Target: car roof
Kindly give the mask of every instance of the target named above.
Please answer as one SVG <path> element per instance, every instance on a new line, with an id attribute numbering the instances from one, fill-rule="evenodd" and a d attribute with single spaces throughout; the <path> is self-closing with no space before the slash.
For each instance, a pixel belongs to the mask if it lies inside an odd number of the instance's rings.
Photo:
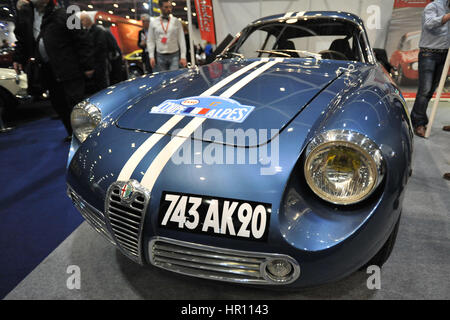
<path id="1" fill-rule="evenodd" d="M 301 17 L 314 17 L 335 18 L 344 19 L 350 21 L 359 25 L 362 27 L 364 25 L 362 19 L 356 15 L 351 13 L 339 11 L 301 11 L 299 12 L 289 12 L 281 14 L 273 15 L 264 17 L 259 19 L 252 22 L 252 24 L 255 24 L 263 22 L 268 22 L 274 20 L 286 20 Z"/>
<path id="2" fill-rule="evenodd" d="M 419 35 L 421 34 L 421 30 L 416 31 L 410 32 L 409 32 L 404 35 L 405 38 L 407 38 Z"/>

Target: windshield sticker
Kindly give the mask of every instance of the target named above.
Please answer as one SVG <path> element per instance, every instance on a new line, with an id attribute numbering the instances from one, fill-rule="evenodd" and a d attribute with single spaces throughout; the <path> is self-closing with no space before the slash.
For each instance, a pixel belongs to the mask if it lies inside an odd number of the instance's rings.
<path id="1" fill-rule="evenodd" d="M 167 100 L 157 106 L 152 108 L 150 113 L 155 114 L 180 115 L 183 116 L 199 117 L 211 119 L 241 123 L 248 117 L 255 107 L 251 106 L 242 105 L 237 101 L 227 98 L 212 96 L 206 97 L 202 97 L 190 97 L 177 100 Z"/>

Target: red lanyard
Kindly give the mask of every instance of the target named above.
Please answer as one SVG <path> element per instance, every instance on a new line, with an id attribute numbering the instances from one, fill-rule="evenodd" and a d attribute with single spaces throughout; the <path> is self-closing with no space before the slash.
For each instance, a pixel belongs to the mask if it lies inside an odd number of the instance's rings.
<path id="1" fill-rule="evenodd" d="M 165 28 L 162 20 L 164 19 L 160 18 L 160 21 L 162 29 L 166 35 L 169 27 L 170 22 L 170 18 L 169 16 L 168 22 L 166 28 Z"/>

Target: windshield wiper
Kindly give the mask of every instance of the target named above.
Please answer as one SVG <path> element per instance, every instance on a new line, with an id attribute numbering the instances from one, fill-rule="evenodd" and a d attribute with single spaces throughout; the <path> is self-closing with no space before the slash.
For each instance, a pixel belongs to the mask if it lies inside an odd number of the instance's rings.
<path id="1" fill-rule="evenodd" d="M 317 60 L 322 58 L 322 55 L 320 54 L 307 51 L 303 50 L 285 49 L 284 49 L 280 51 L 293 52 L 303 55 L 304 58 L 309 58 L 309 57 L 317 59 Z"/>
<path id="2" fill-rule="evenodd" d="M 292 57 L 288 54 L 280 51 L 283 51 L 281 50 L 256 50 L 256 52 L 261 53 L 276 54 L 286 57 Z"/>

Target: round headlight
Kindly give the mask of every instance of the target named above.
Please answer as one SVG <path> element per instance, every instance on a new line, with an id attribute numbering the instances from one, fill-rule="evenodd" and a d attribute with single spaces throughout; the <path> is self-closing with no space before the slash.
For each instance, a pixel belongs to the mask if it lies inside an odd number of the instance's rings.
<path id="1" fill-rule="evenodd" d="M 96 106 L 86 101 L 83 101 L 75 106 L 71 114 L 71 123 L 74 135 L 77 137 L 80 142 L 84 142 L 88 136 L 98 125 L 101 121 L 101 117 L 102 117 L 100 109 Z"/>
<path id="2" fill-rule="evenodd" d="M 412 70 L 417 71 L 419 66 L 418 63 L 419 62 L 415 62 L 411 64 L 411 66 Z"/>
<path id="3" fill-rule="evenodd" d="M 304 170 L 306 180 L 310 188 L 321 198 L 331 203 L 345 205 L 353 204 L 361 201 L 367 198 L 376 188 L 382 180 L 383 176 L 383 161 L 381 153 L 377 145 L 367 137 L 359 133 L 346 130 L 332 130 L 319 135 L 312 140 L 307 149 L 307 155 Z"/>

